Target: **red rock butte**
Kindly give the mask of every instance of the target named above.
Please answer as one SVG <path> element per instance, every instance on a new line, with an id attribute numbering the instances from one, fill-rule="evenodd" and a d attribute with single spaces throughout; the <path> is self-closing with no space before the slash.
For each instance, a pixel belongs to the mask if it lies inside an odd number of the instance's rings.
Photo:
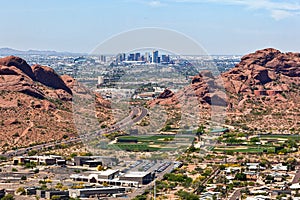
<path id="1" fill-rule="evenodd" d="M 74 82 L 71 77 L 64 76 L 63 80 L 51 67 L 37 65 L 29 66 L 26 61 L 21 58 L 13 56 L 7 56 L 9 57 L 0 58 L 0 73 L 3 77 L 0 81 L 0 90 L 22 92 L 38 98 L 46 98 L 47 96 L 45 90 L 39 87 L 36 83 L 36 81 L 47 87 L 54 89 L 58 96 L 67 99 L 71 99 L 72 92 L 68 85 L 73 82 Z M 69 82 L 65 82 L 66 79 Z"/>

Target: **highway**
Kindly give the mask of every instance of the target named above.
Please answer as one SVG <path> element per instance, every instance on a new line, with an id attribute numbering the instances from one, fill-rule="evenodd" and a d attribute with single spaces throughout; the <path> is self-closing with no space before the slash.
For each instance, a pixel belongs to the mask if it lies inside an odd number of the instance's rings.
<path id="1" fill-rule="evenodd" d="M 65 144 L 77 143 L 82 141 L 82 139 L 87 138 L 91 138 L 103 135 L 103 134 L 107 134 L 122 130 L 133 125 L 135 123 L 141 120 L 147 115 L 148 111 L 146 108 L 140 107 L 131 107 L 131 111 L 129 115 L 125 118 L 119 122 L 115 124 L 110 128 L 104 129 L 99 131 L 95 133 L 88 133 L 75 138 L 71 138 L 71 139 L 53 142 L 50 142 L 46 144 L 41 144 L 29 147 L 17 149 L 18 150 L 12 150 L 0 155 L 5 157 L 8 158 L 15 156 L 20 156 L 25 154 L 32 150 L 36 150 L 38 151 L 43 149 L 55 147 L 56 145 Z"/>

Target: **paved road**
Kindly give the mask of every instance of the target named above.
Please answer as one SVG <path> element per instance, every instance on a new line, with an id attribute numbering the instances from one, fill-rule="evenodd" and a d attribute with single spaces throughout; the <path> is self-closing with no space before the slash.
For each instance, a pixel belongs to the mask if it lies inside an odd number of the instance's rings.
<path id="1" fill-rule="evenodd" d="M 148 111 L 147 109 L 143 108 L 133 107 L 131 112 L 129 116 L 123 119 L 122 121 L 118 122 L 111 127 L 112 128 L 107 128 L 93 134 L 91 134 L 81 135 L 81 139 L 82 138 L 88 137 L 88 138 L 100 136 L 104 134 L 107 134 L 123 130 L 124 129 L 131 126 L 142 119 L 147 115 Z"/>
<path id="2" fill-rule="evenodd" d="M 23 155 L 32 150 L 41 150 L 44 148 L 49 148 L 57 146 L 55 145 L 65 144 L 69 144 L 81 142 L 83 138 L 88 138 L 100 136 L 104 134 L 107 134 L 122 130 L 127 127 L 128 127 L 144 118 L 147 114 L 148 112 L 146 108 L 140 107 L 142 108 L 136 107 L 132 107 L 132 110 L 128 117 L 125 118 L 121 121 L 117 123 L 112 127 L 110 128 L 104 129 L 94 134 L 89 134 L 81 135 L 80 137 L 72 138 L 67 140 L 63 140 L 59 142 L 50 142 L 46 144 L 41 144 L 30 147 L 18 149 L 19 150 L 12 150 L 5 153 L 1 155 L 0 153 L 0 156 L 3 156 L 9 158 L 14 156 L 18 156 Z"/>
<path id="3" fill-rule="evenodd" d="M 210 179 L 217 176 L 219 174 L 220 170 L 219 168 L 217 169 L 215 169 L 213 173 L 208 177 L 204 180 L 202 182 L 200 185 L 201 186 L 205 186 Z M 196 193 L 198 189 L 197 187 L 194 191 L 194 193 Z"/>
<path id="4" fill-rule="evenodd" d="M 241 192 L 242 188 L 238 188 L 240 189 L 235 190 L 233 194 L 232 194 L 230 198 L 229 196 L 229 200 L 237 200 L 241 199 Z"/>
<path id="5" fill-rule="evenodd" d="M 217 176 L 219 174 L 220 170 L 221 169 L 217 169 L 211 174 L 213 175 L 208 176 L 210 177 L 206 179 L 202 184 L 202 185 L 206 185 L 208 181 L 212 178 Z"/>
<path id="6" fill-rule="evenodd" d="M 299 168 L 300 166 L 297 166 L 295 167 L 299 169 L 297 170 L 295 175 L 292 181 L 292 184 L 298 183 L 300 179 L 300 169 Z"/>

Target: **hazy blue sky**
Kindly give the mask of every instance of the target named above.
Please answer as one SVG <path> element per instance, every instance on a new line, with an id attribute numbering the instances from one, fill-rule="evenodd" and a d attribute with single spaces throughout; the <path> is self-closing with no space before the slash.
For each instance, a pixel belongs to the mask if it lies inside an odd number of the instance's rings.
<path id="1" fill-rule="evenodd" d="M 6 1 L 1 2 L 0 20 L 1 24 L 0 39 L 0 47 L 9 47 L 23 50 L 34 49 L 80 52 L 89 52 L 100 43 L 115 34 L 135 28 L 148 27 L 161 27 L 175 30 L 185 34 L 199 42 L 210 54 L 243 54 L 267 47 L 274 47 L 284 51 L 300 51 L 300 0 L 294 0 L 216 0 L 154 0 L 150 1 L 138 0 L 15 0 Z"/>

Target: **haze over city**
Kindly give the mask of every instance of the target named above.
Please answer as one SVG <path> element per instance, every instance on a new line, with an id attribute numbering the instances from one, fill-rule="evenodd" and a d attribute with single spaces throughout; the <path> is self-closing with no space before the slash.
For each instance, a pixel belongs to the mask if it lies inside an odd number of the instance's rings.
<path id="1" fill-rule="evenodd" d="M 0 46 L 24 50 L 32 49 L 41 50 L 50 50 L 88 53 L 99 44 L 112 36 L 128 30 L 145 27 L 159 27 L 178 31 L 192 38 L 204 47 L 209 54 L 216 55 L 224 54 L 229 55 L 236 54 L 241 55 L 267 47 L 273 47 L 285 51 L 299 51 L 300 42 L 298 38 L 300 33 L 299 18 L 300 6 L 298 1 L 292 0 L 285 1 L 271 0 L 183 0 L 165 0 L 141 1 L 135 0 L 97 1 L 93 0 L 87 1 L 76 0 L 72 1 L 61 1 L 13 0 L 1 2 L 2 13 L 0 13 L 1 23 L 4 28 L 0 35 Z"/>

